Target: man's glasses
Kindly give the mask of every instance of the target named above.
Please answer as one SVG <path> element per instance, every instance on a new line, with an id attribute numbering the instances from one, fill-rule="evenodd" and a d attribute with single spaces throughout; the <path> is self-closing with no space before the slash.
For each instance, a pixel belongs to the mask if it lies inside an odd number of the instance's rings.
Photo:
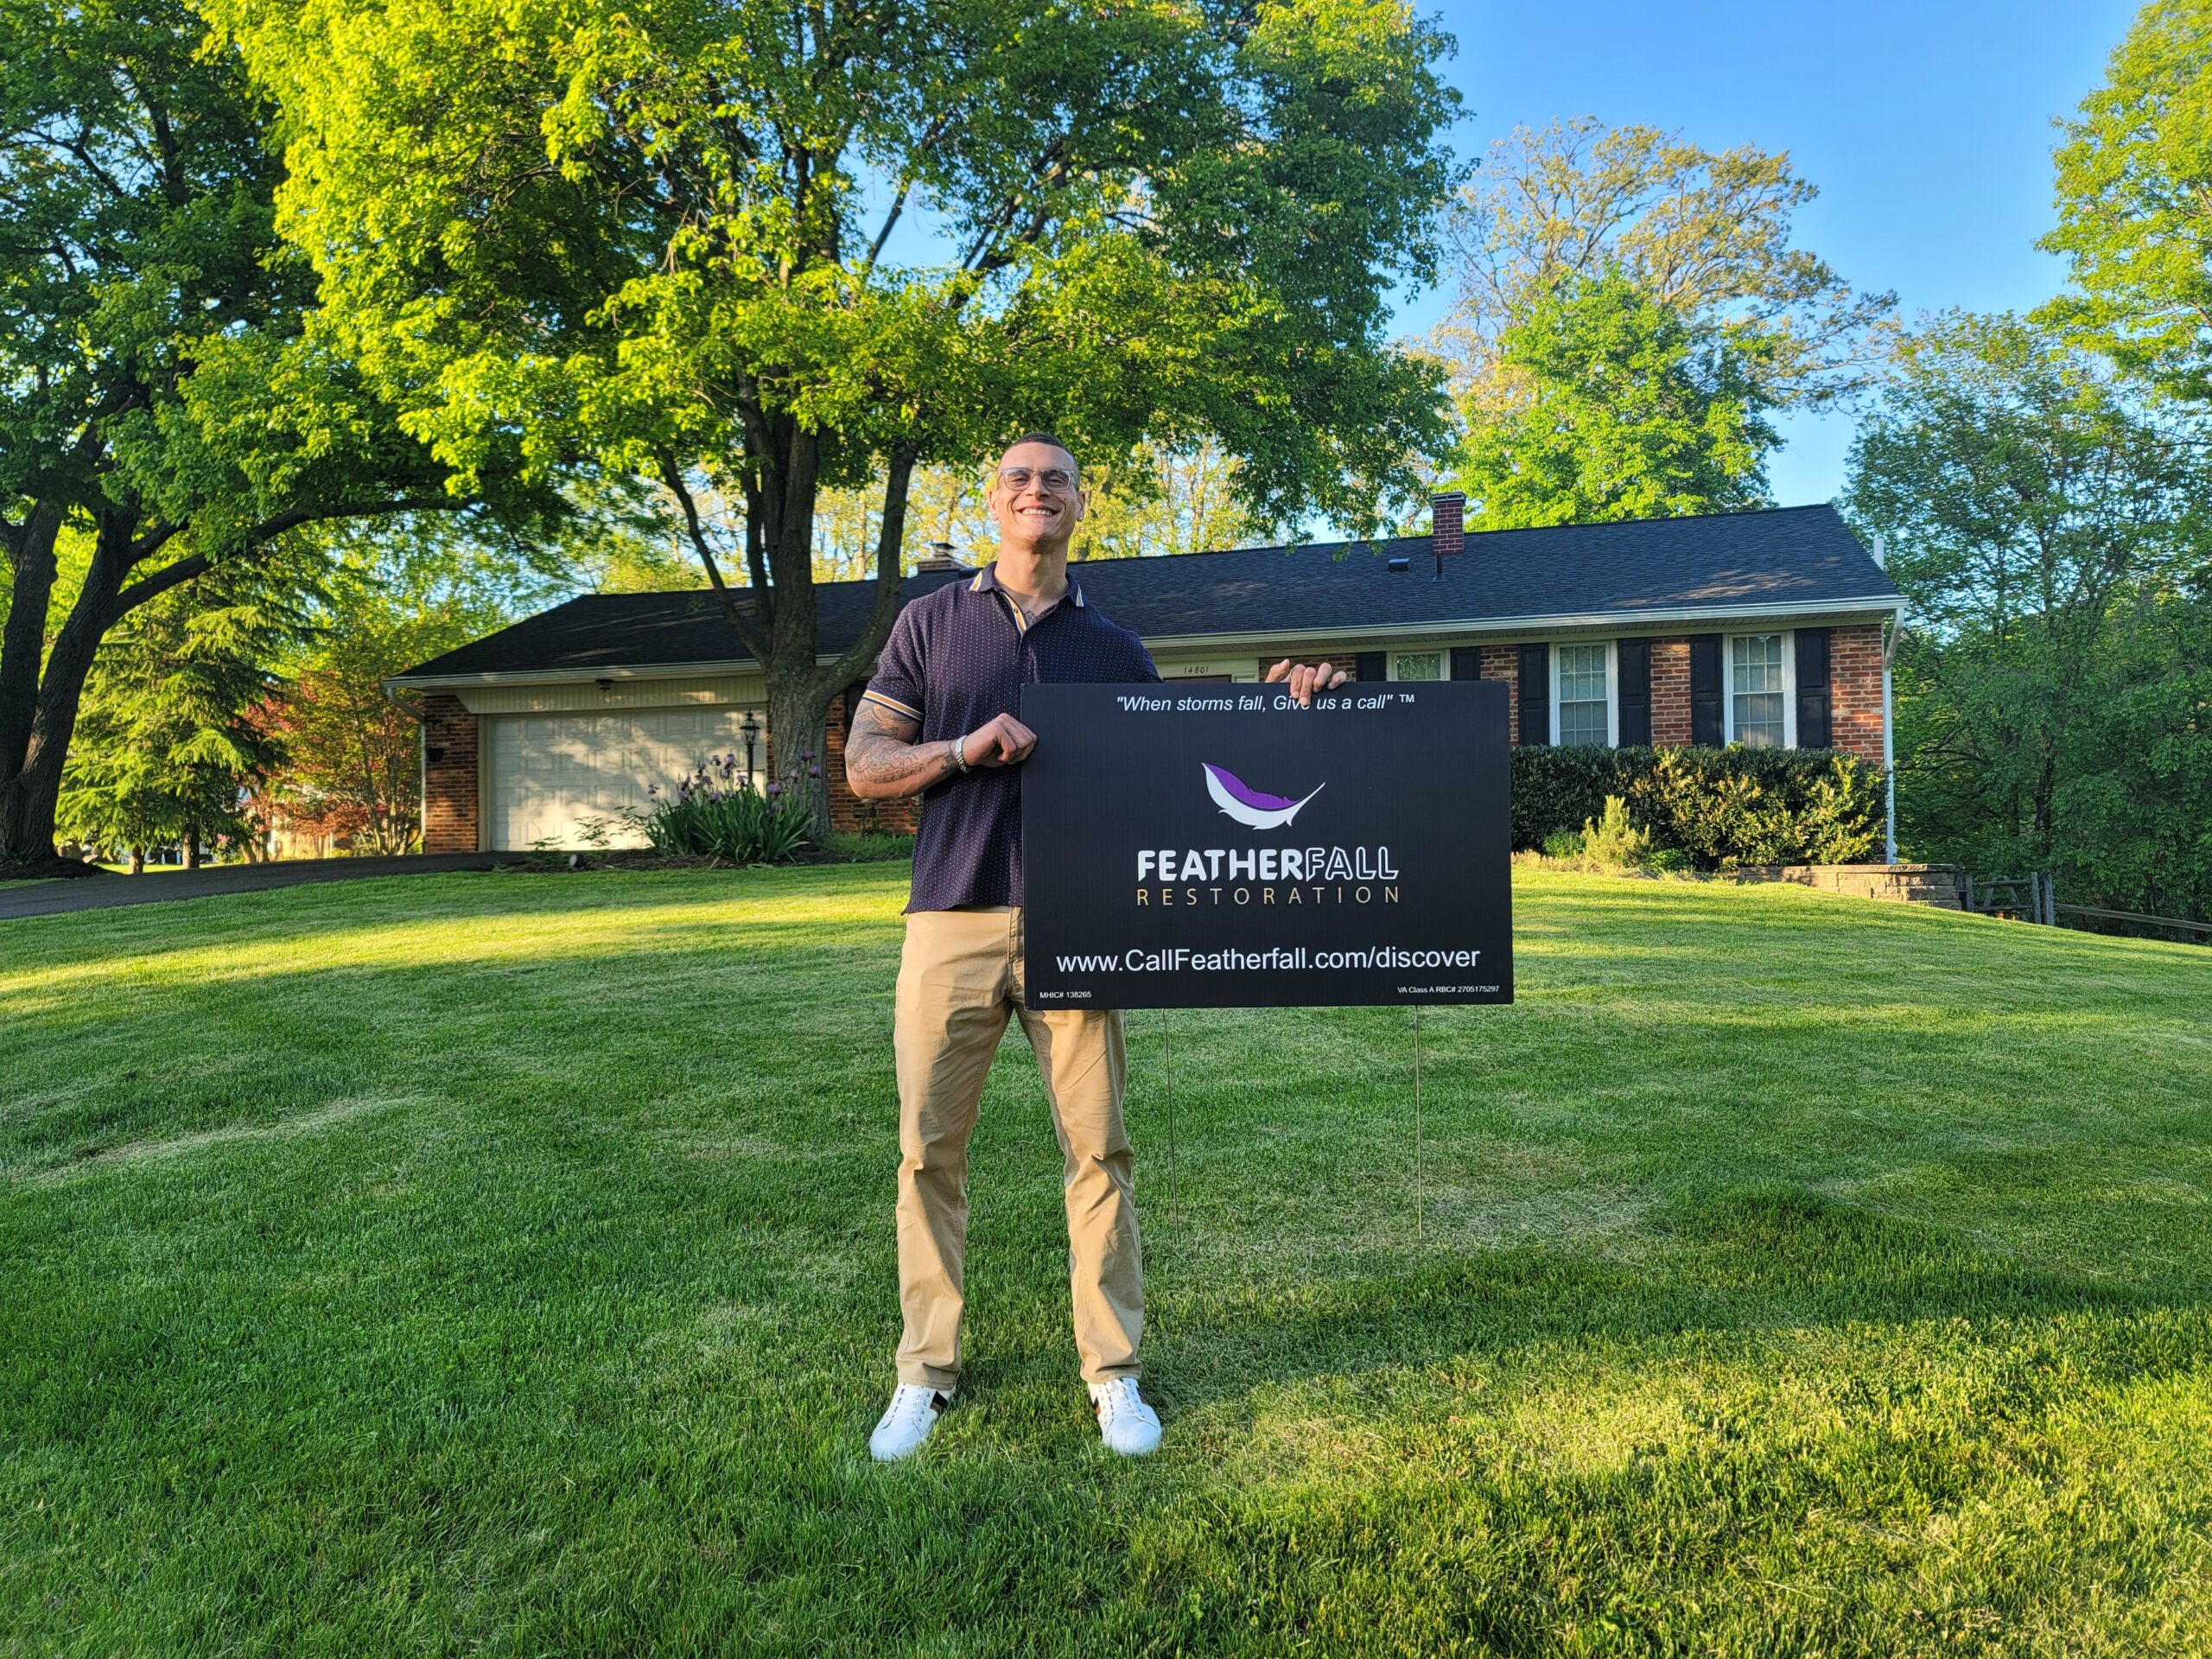
<path id="1" fill-rule="evenodd" d="M 1045 493 L 1065 496 L 1073 488 L 1077 481 L 1076 474 L 1067 470 L 1055 467 L 1040 470 L 1019 466 L 1002 468 L 997 474 L 999 483 L 1015 494 L 1027 488 L 1033 481 Z"/>

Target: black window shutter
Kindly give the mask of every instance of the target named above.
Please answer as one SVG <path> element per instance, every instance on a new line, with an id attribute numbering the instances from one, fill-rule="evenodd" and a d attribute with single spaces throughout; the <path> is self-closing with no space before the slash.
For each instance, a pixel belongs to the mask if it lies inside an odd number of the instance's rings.
<path id="1" fill-rule="evenodd" d="M 1518 709 L 1518 741 L 1523 745 L 1540 745 L 1550 743 L 1548 716 L 1548 646 L 1541 644 L 1522 645 L 1519 649 Z"/>
<path id="2" fill-rule="evenodd" d="M 1694 635 L 1689 637 L 1692 743 L 1717 748 L 1725 745 L 1725 726 L 1722 699 L 1722 635 L 1713 633 Z"/>
<path id="3" fill-rule="evenodd" d="M 1833 747 L 1830 658 L 1831 630 L 1824 627 L 1796 630 L 1796 733 L 1800 748 L 1827 748 Z"/>
<path id="4" fill-rule="evenodd" d="M 1651 703 L 1650 640 L 1644 639 L 1618 640 L 1616 645 L 1619 745 L 1646 747 L 1651 742 Z"/>
<path id="5" fill-rule="evenodd" d="M 1451 648 L 1451 678 L 1454 680 L 1477 680 L 1481 678 L 1481 649 L 1478 646 L 1463 646 Z"/>
<path id="6" fill-rule="evenodd" d="M 1360 682 L 1382 681 L 1388 678 L 1387 653 L 1379 652 L 1357 653 L 1355 659 L 1355 679 Z"/>

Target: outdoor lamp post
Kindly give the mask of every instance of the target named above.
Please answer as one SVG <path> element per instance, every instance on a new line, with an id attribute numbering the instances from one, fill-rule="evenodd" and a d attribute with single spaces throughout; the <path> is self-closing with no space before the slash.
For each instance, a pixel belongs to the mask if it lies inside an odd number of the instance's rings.
<path id="1" fill-rule="evenodd" d="M 748 787 L 753 786 L 754 779 L 754 755 L 755 745 L 760 732 L 760 723 L 754 711 L 747 709 L 741 722 L 741 732 L 744 745 L 746 773 Z"/>

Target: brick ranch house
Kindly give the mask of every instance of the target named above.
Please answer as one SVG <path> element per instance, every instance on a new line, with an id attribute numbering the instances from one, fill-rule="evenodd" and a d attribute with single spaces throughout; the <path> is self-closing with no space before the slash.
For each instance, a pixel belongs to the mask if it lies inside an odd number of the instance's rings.
<path id="1" fill-rule="evenodd" d="M 1885 629 L 1902 614 L 1904 599 L 1830 506 L 1463 535 L 1459 496 L 1435 498 L 1431 535 L 1361 543 L 1255 548 L 1180 556 L 1084 563 L 1076 568 L 1088 601 L 1144 639 L 1166 681 L 1254 681 L 1281 658 L 1333 661 L 1363 681 L 1490 678 L 1510 687 L 1515 741 L 1528 743 L 1770 744 L 1840 749 L 1884 763 L 1889 738 Z M 391 678 L 386 690 L 413 700 L 423 722 L 423 842 L 429 852 L 575 845 L 581 820 L 648 805 L 648 785 L 670 784 L 709 753 L 746 755 L 767 777 L 765 683 L 709 594 L 703 591 L 582 596 Z M 859 686 L 832 707 L 826 747 L 833 817 L 839 828 L 907 828 L 909 807 L 858 802 L 844 783 L 841 752 Z M 861 581 L 821 588 L 818 626 L 826 658 L 859 632 L 874 585 Z M 942 559 L 904 579 L 909 598 L 973 573 Z"/>

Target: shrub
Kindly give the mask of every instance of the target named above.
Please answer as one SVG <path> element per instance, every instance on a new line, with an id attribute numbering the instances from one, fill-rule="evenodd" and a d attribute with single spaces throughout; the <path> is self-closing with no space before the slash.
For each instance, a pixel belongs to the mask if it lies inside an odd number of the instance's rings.
<path id="1" fill-rule="evenodd" d="M 1679 874 L 1691 868 L 1690 858 L 1678 849 L 1656 845 L 1653 831 L 1635 823 L 1622 796 L 1607 796 L 1601 817 L 1586 820 L 1580 830 L 1558 830 L 1545 838 L 1541 853 L 1516 852 L 1516 860 L 1597 874 Z"/>
<path id="2" fill-rule="evenodd" d="M 1652 834 L 1648 829 L 1638 829 L 1629 816 L 1624 800 L 1618 795 L 1606 797 L 1601 819 L 1586 820 L 1581 836 L 1583 857 L 1599 867 L 1610 869 L 1639 869 L 1648 862 L 1652 849 Z"/>
<path id="3" fill-rule="evenodd" d="M 1631 786 L 1630 797 L 1646 821 L 1660 827 L 1667 840 L 1703 867 L 1797 863 L 1847 863 L 1864 858 L 1884 841 L 1879 770 L 1843 754 L 1819 752 L 1674 749 L 1660 752 L 1651 770 Z"/>
<path id="4" fill-rule="evenodd" d="M 1668 854 L 1705 868 L 1747 864 L 1855 861 L 1883 842 L 1881 770 L 1853 756 L 1829 751 L 1758 748 L 1621 748 L 1535 746 L 1512 751 L 1513 836 L 1515 847 L 1551 849 L 1550 839 L 1603 821 L 1612 796 L 1652 837 L 1646 865 L 1670 863 Z"/>
<path id="5" fill-rule="evenodd" d="M 1516 747 L 1511 752 L 1511 809 L 1513 843 L 1516 848 L 1543 848 L 1550 835 L 1576 832 L 1584 823 L 1601 816 L 1607 795 L 1625 795 L 1627 779 L 1649 768 L 1656 751 L 1592 747 L 1537 746 Z"/>
<path id="6" fill-rule="evenodd" d="M 745 864 L 788 861 L 811 842 L 811 819 L 804 799 L 784 796 L 778 783 L 756 791 L 741 775 L 741 763 L 732 754 L 709 758 L 665 796 L 653 785 L 654 807 L 634 820 L 654 849 L 664 854 L 712 857 Z"/>
<path id="7" fill-rule="evenodd" d="M 1541 851 L 1545 858 L 1563 861 L 1577 861 L 1582 856 L 1584 849 L 1584 834 L 1578 830 L 1558 830 L 1545 837 Z"/>

